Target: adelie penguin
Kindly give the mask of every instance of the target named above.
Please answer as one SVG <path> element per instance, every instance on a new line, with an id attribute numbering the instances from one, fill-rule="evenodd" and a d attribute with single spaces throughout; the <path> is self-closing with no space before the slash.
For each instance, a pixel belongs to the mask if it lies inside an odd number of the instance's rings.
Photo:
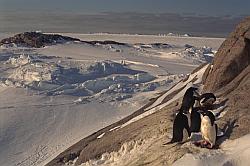
<path id="1" fill-rule="evenodd" d="M 183 134 L 185 128 L 187 132 L 189 137 L 190 137 L 191 134 L 188 123 L 188 119 L 186 115 L 182 112 L 186 111 L 182 108 L 181 108 L 176 116 L 174 120 L 173 127 L 173 136 L 170 142 L 164 144 L 164 145 L 173 143 L 178 142 L 182 142 L 183 140 Z"/>
<path id="2" fill-rule="evenodd" d="M 195 107 L 191 109 L 190 118 L 190 123 L 191 121 L 190 128 L 191 133 L 196 132 L 200 132 L 201 122 L 201 115 L 200 111 L 205 108 L 202 108 L 200 102 L 200 100 L 203 105 L 203 106 L 207 107 L 208 106 L 212 106 L 212 105 L 216 100 L 216 98 L 214 94 L 212 93 L 206 93 L 199 96 L 197 97 L 195 101 Z M 213 113 L 209 111 L 208 113 L 209 117 L 215 120 L 214 117 Z"/>
<path id="3" fill-rule="evenodd" d="M 214 114 L 210 111 L 207 110 L 202 112 L 203 117 L 201 119 L 201 132 L 203 140 L 201 145 L 211 149 L 213 148 L 216 142 L 217 132 L 218 128 L 216 123 L 215 122 L 215 118 Z"/>

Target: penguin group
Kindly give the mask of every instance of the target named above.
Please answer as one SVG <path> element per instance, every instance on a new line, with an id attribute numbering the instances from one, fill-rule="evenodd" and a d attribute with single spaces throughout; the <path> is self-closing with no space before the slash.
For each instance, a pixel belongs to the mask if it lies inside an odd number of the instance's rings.
<path id="1" fill-rule="evenodd" d="M 215 147 L 218 128 L 216 123 L 214 114 L 210 111 L 209 111 L 213 106 L 213 104 L 216 100 L 216 96 L 212 93 L 205 93 L 201 95 L 197 92 L 198 88 L 194 87 L 189 87 L 186 91 L 183 97 L 181 107 L 178 111 L 173 123 L 173 136 L 170 142 L 166 144 L 178 142 L 177 143 L 183 142 L 183 132 L 186 131 L 188 133 L 189 139 L 193 133 L 201 132 L 202 140 L 194 143 L 198 146 L 205 147 L 211 149 Z"/>

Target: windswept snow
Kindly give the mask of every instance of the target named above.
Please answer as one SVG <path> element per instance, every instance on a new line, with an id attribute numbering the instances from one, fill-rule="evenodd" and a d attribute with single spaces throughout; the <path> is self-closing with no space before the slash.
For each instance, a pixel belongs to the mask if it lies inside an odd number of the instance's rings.
<path id="1" fill-rule="evenodd" d="M 204 150 L 197 154 L 188 153 L 178 160 L 171 165 L 176 166 L 187 166 L 185 165 L 199 166 L 203 165 L 214 166 L 228 165 L 233 166 L 248 166 L 250 161 L 249 157 L 250 153 L 250 146 L 249 142 L 250 134 L 242 137 L 235 140 L 227 140 L 221 145 L 221 149 L 217 150 Z M 140 140 L 127 142 L 123 144 L 119 151 L 115 152 L 108 153 L 104 153 L 99 159 L 90 160 L 87 162 L 80 165 L 83 166 L 98 166 L 125 165 L 133 163 L 134 161 L 138 161 L 138 158 L 141 159 L 140 157 L 153 145 L 151 144 L 158 144 L 156 146 L 163 146 L 157 142 L 160 137 L 154 137 L 144 140 Z M 70 163 L 67 164 L 72 166 L 74 162 Z M 191 146 L 189 143 L 185 146 Z"/>
<path id="2" fill-rule="evenodd" d="M 44 165 L 67 148 L 88 135 L 129 115 L 147 103 L 151 98 L 158 97 L 158 93 L 167 90 L 174 84 L 178 83 L 170 92 L 191 83 L 193 78 L 198 78 L 194 83 L 198 84 L 201 76 L 200 72 L 190 75 L 188 81 L 177 83 L 200 64 L 207 61 L 205 55 L 211 55 L 215 52 L 217 47 L 223 39 L 210 39 L 194 38 L 190 38 L 190 43 L 185 38 L 166 38 L 151 36 L 129 36 L 111 36 L 110 40 L 119 39 L 114 41 L 125 43 L 123 44 L 97 42 L 93 44 L 72 42 L 39 48 L 28 48 L 11 45 L 0 48 L 0 99 L 1 103 L 0 112 L 0 162 L 2 166 L 16 165 L 23 166 Z M 149 114 L 164 106 L 163 100 L 167 94 L 163 94 L 149 109 Z M 97 41 L 107 37 L 98 35 L 90 41 Z M 129 123 L 147 115 L 144 114 L 128 122 Z M 118 130 L 125 125 L 118 126 L 110 130 Z M 104 132 L 99 138 L 105 137 Z"/>
<path id="3" fill-rule="evenodd" d="M 249 142 L 250 136 L 249 134 L 235 140 L 230 140 L 224 141 L 226 142 L 221 145 L 221 150 L 212 151 L 208 154 L 205 155 L 201 153 L 196 155 L 188 153 L 174 163 L 173 166 L 179 166 L 188 165 L 197 166 L 204 165 L 204 163 L 207 165 L 220 166 L 220 165 L 241 166 L 248 166 L 250 161 L 250 144 Z"/>
<path id="4" fill-rule="evenodd" d="M 101 158 L 96 160 L 91 160 L 87 162 L 80 165 L 81 166 L 105 166 L 126 165 L 128 164 L 132 161 L 136 159 L 136 157 L 143 153 L 145 149 L 146 149 L 152 145 L 152 142 L 156 139 L 158 138 L 154 137 L 152 139 L 146 140 L 140 139 L 142 140 L 133 141 L 124 143 L 118 152 L 116 152 L 106 153 L 102 154 Z M 74 163 L 70 164 L 69 162 L 69 165 L 71 165 Z"/>

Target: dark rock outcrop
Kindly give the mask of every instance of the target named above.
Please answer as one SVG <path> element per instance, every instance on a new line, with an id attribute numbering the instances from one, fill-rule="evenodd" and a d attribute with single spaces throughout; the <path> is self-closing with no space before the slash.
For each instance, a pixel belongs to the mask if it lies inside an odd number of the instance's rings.
<path id="1" fill-rule="evenodd" d="M 226 100 L 226 106 L 224 110 L 226 114 L 223 117 L 219 122 L 221 126 L 226 126 L 230 128 L 228 135 L 232 139 L 240 137 L 246 134 L 250 133 L 250 71 L 250 17 L 245 19 L 237 26 L 235 31 L 231 33 L 229 37 L 221 46 L 215 56 L 213 63 L 210 68 L 206 71 L 205 78 L 203 78 L 204 82 L 205 82 L 204 89 L 205 92 L 214 92 L 217 96 Z"/>
<path id="2" fill-rule="evenodd" d="M 38 32 L 25 32 L 16 35 L 12 37 L 7 38 L 0 41 L 0 45 L 9 44 L 13 44 L 29 47 L 40 48 L 49 45 L 60 43 L 64 43 L 70 41 L 81 41 L 78 39 L 69 37 L 56 34 L 45 34 Z"/>
<path id="3" fill-rule="evenodd" d="M 204 88 L 208 90 L 215 91 L 223 87 L 230 82 L 237 76 L 249 65 L 250 59 L 250 17 L 249 17 L 244 20 L 237 26 L 235 31 L 230 34 L 229 38 L 225 41 L 224 42 L 219 49 L 215 57 L 213 62 L 213 66 L 207 78 L 207 80 Z"/>
<path id="4" fill-rule="evenodd" d="M 105 45 L 110 45 L 111 44 L 124 46 L 127 45 L 127 44 L 114 41 L 110 40 L 107 40 L 103 41 L 86 41 L 84 42 L 92 45 L 98 45 L 96 44 Z"/>
<path id="5" fill-rule="evenodd" d="M 51 45 L 73 41 L 76 41 L 89 44 L 93 46 L 98 45 L 96 44 L 103 45 L 117 45 L 124 46 L 128 45 L 126 43 L 122 43 L 110 40 L 100 41 L 82 41 L 79 39 L 66 36 L 64 36 L 56 34 L 46 34 L 38 32 L 25 32 L 23 33 L 17 34 L 12 37 L 6 38 L 0 41 L 0 47 L 1 45 L 10 44 L 14 44 L 18 46 L 30 47 L 35 48 L 40 48 L 46 46 Z"/>

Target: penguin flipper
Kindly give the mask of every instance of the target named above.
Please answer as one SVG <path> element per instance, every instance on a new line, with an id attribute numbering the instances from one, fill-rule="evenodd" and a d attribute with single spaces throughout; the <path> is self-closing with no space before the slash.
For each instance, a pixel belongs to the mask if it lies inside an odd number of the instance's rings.
<path id="1" fill-rule="evenodd" d="M 225 136 L 225 132 L 221 131 L 219 133 L 219 129 L 216 123 L 216 140 L 217 140 Z"/>
<path id="2" fill-rule="evenodd" d="M 188 122 L 188 120 L 185 124 L 184 128 L 185 128 L 187 132 L 189 137 L 191 136 L 191 132 Z"/>
<path id="3" fill-rule="evenodd" d="M 216 136 L 217 137 L 218 132 L 218 128 L 217 124 L 215 124 Z"/>

